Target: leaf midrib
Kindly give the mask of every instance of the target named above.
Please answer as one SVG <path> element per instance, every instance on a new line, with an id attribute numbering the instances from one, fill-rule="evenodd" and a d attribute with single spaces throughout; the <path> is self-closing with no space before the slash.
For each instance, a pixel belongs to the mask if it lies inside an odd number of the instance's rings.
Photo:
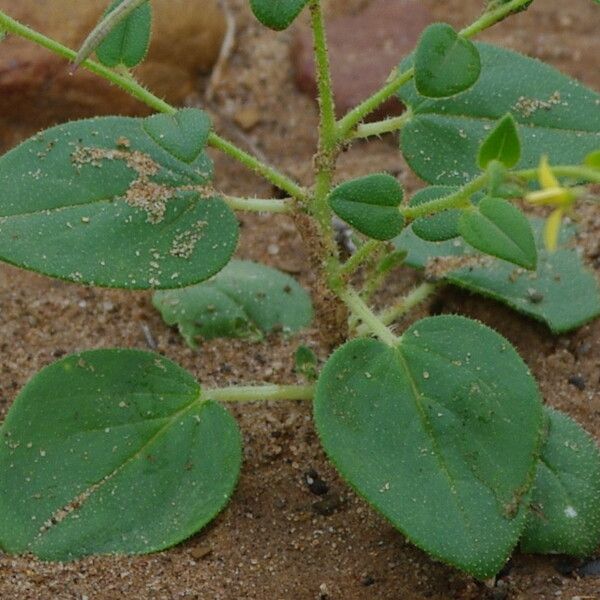
<path id="1" fill-rule="evenodd" d="M 188 404 L 179 410 L 170 417 L 164 417 L 168 421 L 159 429 L 130 456 L 124 460 L 121 464 L 112 471 L 76 494 L 71 500 L 64 505 L 57 508 L 46 520 L 51 519 L 67 507 L 79 497 L 91 488 L 95 488 L 80 504 L 63 519 L 55 524 L 50 525 L 31 540 L 26 546 L 33 551 L 34 546 L 50 531 L 71 519 L 78 513 L 85 504 L 115 476 L 136 460 L 149 448 L 173 425 L 188 412 L 201 405 L 206 404 L 207 400 L 202 395 L 201 388 L 198 387 L 197 392 L 198 396 Z"/>

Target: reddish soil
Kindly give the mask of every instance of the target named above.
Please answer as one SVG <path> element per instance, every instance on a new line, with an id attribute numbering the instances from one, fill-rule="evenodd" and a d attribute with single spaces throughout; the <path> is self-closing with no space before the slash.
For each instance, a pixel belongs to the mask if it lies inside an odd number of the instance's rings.
<path id="1" fill-rule="evenodd" d="M 151 556 L 91 558 L 68 564 L 42 563 L 31 558 L 0 555 L 0 598 L 7 600 L 46 599 L 175 599 L 344 600 L 553 599 L 600 598 L 600 579 L 565 575 L 565 557 L 515 556 L 497 581 L 482 583 L 428 558 L 351 492 L 326 461 L 313 428 L 309 404 L 284 402 L 233 408 L 244 435 L 245 462 L 239 486 L 231 504 L 210 527 L 174 549 Z M 205 385 L 294 381 L 291 358 L 298 343 L 310 344 L 325 358 L 317 340 L 319 325 L 288 342 L 274 336 L 263 343 L 212 341 L 196 352 L 187 348 L 177 333 L 167 328 L 153 309 L 148 293 L 128 293 L 78 287 L 0 266 L 0 418 L 23 385 L 39 369 L 66 353 L 101 347 L 148 347 L 143 328 L 148 327 L 159 351 L 192 371 Z M 243 107 L 257 109 L 262 117 L 248 136 L 273 163 L 307 184 L 315 140 L 316 109 L 312 101 L 295 90 L 289 57 L 290 33 L 276 34 L 262 29 L 251 19 L 246 0 L 231 0 L 238 26 L 237 45 L 216 99 L 221 113 L 216 125 L 227 135 L 234 135 L 227 121 Z M 459 312 L 489 323 L 514 343 L 538 379 L 546 402 L 571 414 L 600 440 L 600 320 L 572 334 L 554 337 L 543 327 L 492 302 L 447 288 L 434 303 L 421 311 Z M 588 0 L 537 0 L 529 12 L 516 16 L 483 37 L 542 58 L 596 88 L 600 87 L 600 9 Z M 294 274 L 309 288 L 313 282 L 301 242 L 287 217 L 244 217 L 239 256 L 264 261 Z M 410 190 L 417 185 L 389 140 L 357 144 L 340 158 L 340 178 L 385 169 L 398 173 Z M 270 195 L 273 190 L 227 159 L 216 157 L 219 187 L 232 194 Z M 458 25 L 470 22 L 481 8 L 481 0 L 423 0 L 438 18 Z M 586 218 L 582 243 L 590 265 L 600 274 L 599 215 Z M 314 506 L 321 499 L 310 492 L 302 475 L 313 467 L 330 486 L 331 507 Z M 416 276 L 398 270 L 386 293 L 388 299 L 414 283 Z M 366 4 L 367 0 L 339 0 L 332 4 L 332 11 L 349 11 Z M 587 385 L 583 391 L 567 382 L 572 375 L 582 376 Z"/>

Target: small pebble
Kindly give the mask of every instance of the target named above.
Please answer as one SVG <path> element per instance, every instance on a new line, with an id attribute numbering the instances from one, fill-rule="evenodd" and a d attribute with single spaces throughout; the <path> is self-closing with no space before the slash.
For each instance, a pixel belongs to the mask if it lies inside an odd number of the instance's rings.
<path id="1" fill-rule="evenodd" d="M 328 496 L 323 499 L 313 503 L 312 508 L 314 512 L 322 516 L 332 516 L 335 512 L 342 504 L 341 498 L 337 495 L 331 495 L 333 496 Z"/>
<path id="2" fill-rule="evenodd" d="M 329 487 L 325 481 L 321 479 L 319 475 L 314 469 L 310 469 L 305 475 L 305 481 L 310 491 L 315 495 L 322 496 L 328 493 Z"/>
<path id="3" fill-rule="evenodd" d="M 584 378 L 582 376 L 578 375 L 573 375 L 568 378 L 568 383 L 569 383 L 578 389 L 582 391 L 586 390 L 586 382 Z"/>

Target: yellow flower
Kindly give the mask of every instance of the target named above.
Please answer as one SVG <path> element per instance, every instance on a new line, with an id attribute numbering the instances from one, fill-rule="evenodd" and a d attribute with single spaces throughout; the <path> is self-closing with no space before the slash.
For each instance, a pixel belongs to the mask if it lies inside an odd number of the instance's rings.
<path id="1" fill-rule="evenodd" d="M 540 161 L 538 172 L 538 179 L 542 189 L 538 191 L 532 192 L 526 195 L 525 199 L 532 204 L 537 205 L 543 205 L 555 207 L 546 222 L 544 228 L 544 241 L 546 248 L 550 251 L 556 251 L 562 220 L 565 215 L 570 209 L 577 198 L 577 194 L 573 189 L 561 187 L 560 183 L 553 173 L 548 162 L 547 156 L 543 156 Z"/>

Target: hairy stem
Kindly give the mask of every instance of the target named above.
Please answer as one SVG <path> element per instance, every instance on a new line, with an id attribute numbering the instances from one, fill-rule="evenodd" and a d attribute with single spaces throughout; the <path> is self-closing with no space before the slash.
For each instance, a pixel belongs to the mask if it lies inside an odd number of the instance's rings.
<path id="1" fill-rule="evenodd" d="M 371 332 L 377 336 L 383 342 L 392 347 L 397 345 L 398 339 L 379 318 L 373 312 L 370 308 L 352 288 L 346 288 L 338 293 L 341 299 L 345 302 L 352 312 L 354 316 L 361 320 L 367 332 Z"/>
<path id="2" fill-rule="evenodd" d="M 385 325 L 389 325 L 399 318 L 405 315 L 428 298 L 439 288 L 439 284 L 434 284 L 426 282 L 416 287 L 395 304 L 378 315 L 379 320 Z M 358 336 L 363 336 L 369 334 L 369 330 L 364 324 L 357 327 L 356 332 Z"/>
<path id="3" fill-rule="evenodd" d="M 355 131 L 350 134 L 350 139 L 356 139 L 365 138 L 373 136 L 379 136 L 386 133 L 396 132 L 400 130 L 410 121 L 413 116 L 412 110 L 408 107 L 405 112 L 400 116 L 393 118 L 389 118 L 384 120 L 371 123 L 358 125 Z"/>
<path id="4" fill-rule="evenodd" d="M 311 400 L 314 396 L 314 386 L 310 385 L 264 385 L 260 386 L 234 386 L 222 388 L 208 389 L 203 391 L 203 396 L 217 401 L 226 402 L 236 402 L 240 403 L 260 401 L 283 400 Z"/>
<path id="5" fill-rule="evenodd" d="M 480 190 L 487 184 L 488 178 L 487 174 L 483 174 L 473 180 L 453 194 L 439 198 L 414 206 L 405 206 L 400 209 L 402 213 L 407 220 L 413 220 L 420 217 L 429 215 L 452 208 L 457 208 L 469 203 L 471 195 Z"/>
<path id="6" fill-rule="evenodd" d="M 331 212 L 327 202 L 327 197 L 330 191 L 332 182 L 337 141 L 335 110 L 331 78 L 329 57 L 322 9 L 320 0 L 311 0 L 310 8 L 311 14 L 311 24 L 313 33 L 320 115 L 319 124 L 319 148 L 315 159 L 316 175 L 315 193 L 311 211 L 319 223 L 323 235 L 329 239 L 333 239 L 331 220 Z"/>
<path id="7" fill-rule="evenodd" d="M 400 87 L 412 79 L 415 73 L 413 68 L 400 73 L 397 67 L 392 72 L 385 85 L 369 98 L 353 109 L 338 122 L 338 131 L 342 140 L 353 136 L 352 132 L 361 121 L 396 93 Z M 469 26 L 458 32 L 463 37 L 468 38 L 473 36 L 501 21 L 512 13 L 524 7 L 530 0 L 512 0 L 494 9 L 485 13 Z"/>
<path id="8" fill-rule="evenodd" d="M 343 277 L 348 278 L 376 251 L 383 247 L 384 243 L 377 240 L 369 240 L 361 246 L 358 249 L 340 268 L 340 273 Z"/>
<path id="9" fill-rule="evenodd" d="M 214 148 L 219 150 L 262 177 L 271 183 L 276 187 L 286 192 L 291 196 L 305 203 L 307 196 L 305 190 L 285 175 L 280 172 L 276 169 L 258 159 L 229 141 L 221 137 L 212 131 L 208 138 L 208 144 Z"/>
<path id="10" fill-rule="evenodd" d="M 90 56 L 95 50 L 115 27 L 129 16 L 132 12 L 149 0 L 124 0 L 123 2 L 107 14 L 96 26 L 84 41 L 74 61 L 75 66 L 77 66 Z"/>
<path id="11" fill-rule="evenodd" d="M 305 191 L 297 184 L 279 171 L 239 148 L 234 144 L 222 138 L 212 131 L 207 141 L 210 145 L 233 158 L 291 196 L 303 201 L 307 198 Z M 173 115 L 178 109 L 153 94 L 138 83 L 131 77 L 123 74 L 90 60 L 85 60 L 80 64 L 87 70 L 104 78 L 156 111 Z M 73 50 L 16 21 L 0 10 L 0 28 L 37 44 L 68 60 L 73 61 L 77 55 Z"/>

